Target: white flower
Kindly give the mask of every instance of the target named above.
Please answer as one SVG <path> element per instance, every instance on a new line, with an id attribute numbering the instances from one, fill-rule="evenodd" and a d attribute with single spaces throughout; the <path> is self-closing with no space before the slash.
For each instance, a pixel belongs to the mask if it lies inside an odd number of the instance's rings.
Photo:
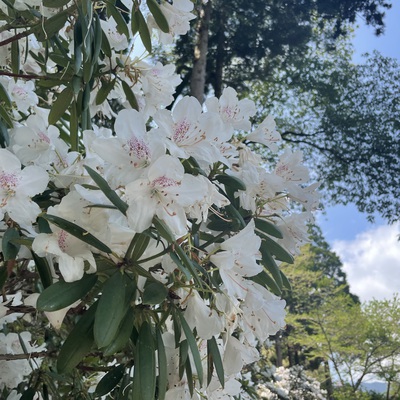
<path id="1" fill-rule="evenodd" d="M 246 139 L 255 142 L 263 144 L 268 147 L 275 153 L 278 149 L 276 142 L 281 141 L 281 136 L 276 130 L 276 124 L 272 116 L 268 115 L 258 127 L 251 133 L 246 136 Z"/>
<path id="2" fill-rule="evenodd" d="M 8 92 L 11 100 L 15 102 L 18 110 L 24 113 L 28 113 L 29 108 L 34 106 L 38 104 L 38 98 L 35 92 L 35 85 L 33 81 L 27 81 L 17 80 L 17 83 L 11 78 L 8 83 Z"/>
<path id="3" fill-rule="evenodd" d="M 200 296 L 197 291 L 192 291 L 189 297 L 186 310 L 184 314 L 186 320 L 192 331 L 196 326 L 197 333 L 200 338 L 206 340 L 210 339 L 214 336 L 219 334 L 223 329 L 225 323 L 215 310 L 210 309 L 205 302 Z"/>
<path id="4" fill-rule="evenodd" d="M 158 31 L 161 43 L 166 44 L 171 44 L 174 35 L 184 35 L 190 30 L 190 21 L 195 18 L 195 15 L 189 12 L 193 10 L 193 3 L 189 0 L 174 0 L 172 5 L 166 1 L 164 1 L 160 4 L 160 8 L 167 20 L 169 25 L 169 33 L 165 33 L 159 30 L 157 25 L 152 15 L 149 15 L 148 22 L 150 26 Z"/>
<path id="5" fill-rule="evenodd" d="M 250 339 L 254 336 L 262 342 L 264 342 L 270 335 L 274 335 L 276 332 L 285 326 L 284 318 L 286 313 L 284 309 L 286 304 L 286 302 L 268 291 L 263 286 L 253 283 L 248 286 L 248 290 L 244 303 L 240 306 L 243 311 L 242 318 L 244 322 L 244 329 L 247 330 L 246 335 Z"/>
<path id="6" fill-rule="evenodd" d="M 243 298 L 246 296 L 247 288 L 247 282 L 243 277 L 250 277 L 255 275 L 262 271 L 263 267 L 257 263 L 261 256 L 259 250 L 261 244 L 261 240 L 254 232 L 255 227 L 253 219 L 244 229 L 234 236 L 224 241 L 220 247 L 222 251 L 218 252 L 210 257 L 211 262 L 217 266 L 224 284 L 229 295 L 234 297 Z"/>
<path id="7" fill-rule="evenodd" d="M 236 91 L 230 87 L 224 89 L 219 100 L 214 97 L 207 99 L 205 103 L 208 111 L 219 113 L 225 123 L 230 134 L 232 134 L 234 129 L 249 130 L 251 126 L 249 119 L 251 117 L 255 114 L 256 110 L 254 102 L 248 99 L 238 100 Z"/>
<path id="8" fill-rule="evenodd" d="M 169 155 L 163 155 L 152 164 L 147 171 L 147 177 L 134 181 L 126 186 L 126 197 L 129 207 L 127 211 L 127 215 L 130 227 L 137 232 L 141 232 L 151 226 L 152 220 L 155 215 L 166 222 L 173 233 L 178 237 L 185 235 L 187 232 L 187 221 L 184 208 L 202 199 L 204 193 L 207 189 L 204 185 L 202 180 L 198 179 L 194 176 L 184 173 L 184 169 L 179 160 Z"/>
<path id="9" fill-rule="evenodd" d="M 141 114 L 135 110 L 123 110 L 119 113 L 114 125 L 116 136 L 108 138 L 102 137 L 93 140 L 91 146 L 92 150 L 98 154 L 102 159 L 109 163 L 106 176 L 112 186 L 117 187 L 133 181 L 145 173 L 145 169 L 150 165 L 151 161 L 156 159 L 165 153 L 165 148 L 161 141 L 155 136 L 147 133 L 144 120 Z"/>
<path id="10" fill-rule="evenodd" d="M 2 219 L 7 212 L 9 217 L 25 228 L 30 229 L 31 224 L 35 221 L 37 216 L 41 211 L 38 205 L 31 200 L 32 197 L 42 192 L 46 189 L 48 181 L 48 174 L 42 168 L 35 166 L 29 166 L 21 170 L 21 164 L 17 157 L 5 149 L 0 149 L 0 218 Z"/>
<path id="11" fill-rule="evenodd" d="M 59 130 L 54 126 L 48 124 L 44 116 L 34 114 L 29 116 L 25 122 L 26 126 L 20 126 L 16 127 L 10 132 L 11 136 L 11 143 L 13 151 L 24 165 L 34 164 L 46 169 L 50 169 L 50 165 L 57 161 L 57 154 L 68 153 L 68 145 L 59 138 Z"/>
<path id="12" fill-rule="evenodd" d="M 125 50 L 129 45 L 128 39 L 125 34 L 119 33 L 116 22 L 112 17 L 107 20 L 100 20 L 101 26 L 103 31 L 107 37 L 110 43 L 110 47 L 117 51 Z M 127 25 L 128 27 L 131 25 Z"/>
<path id="13" fill-rule="evenodd" d="M 168 137 L 167 146 L 171 154 L 180 158 L 188 158 L 192 156 L 198 161 L 203 161 L 208 165 L 222 159 L 219 149 L 214 145 L 218 141 L 218 137 L 223 131 L 222 121 L 217 114 L 209 113 L 202 113 L 202 109 L 201 105 L 195 97 L 185 97 L 176 104 L 171 114 L 168 110 L 160 110 L 154 117 L 155 121 L 160 129 L 155 131 L 155 135 L 160 131 Z"/>

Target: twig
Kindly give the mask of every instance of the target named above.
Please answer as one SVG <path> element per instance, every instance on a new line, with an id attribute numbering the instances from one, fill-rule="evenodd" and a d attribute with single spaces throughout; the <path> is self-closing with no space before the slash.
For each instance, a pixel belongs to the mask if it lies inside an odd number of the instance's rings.
<path id="1" fill-rule="evenodd" d="M 45 351 L 41 352 L 35 352 L 24 354 L 25 353 L 19 354 L 0 354 L 0 361 L 3 360 L 9 361 L 12 360 L 17 360 L 34 358 L 38 358 L 46 356 L 50 355 L 49 354 L 49 353 Z"/>

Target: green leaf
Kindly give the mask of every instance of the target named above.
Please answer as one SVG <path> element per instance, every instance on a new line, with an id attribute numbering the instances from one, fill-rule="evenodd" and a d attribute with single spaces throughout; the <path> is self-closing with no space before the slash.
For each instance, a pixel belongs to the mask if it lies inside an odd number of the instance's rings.
<path id="1" fill-rule="evenodd" d="M 131 26 L 132 36 L 134 36 L 138 31 L 139 33 L 140 21 L 139 15 L 140 11 L 139 8 L 135 5 L 132 7 L 131 20 Z"/>
<path id="2" fill-rule="evenodd" d="M 122 200 L 120 198 L 111 188 L 103 177 L 94 170 L 88 166 L 83 166 L 86 170 L 95 183 L 97 184 L 99 188 L 110 201 L 114 205 L 126 216 L 126 210 L 128 209 L 128 205 Z"/>
<path id="3" fill-rule="evenodd" d="M 158 355 L 158 373 L 159 371 L 158 380 L 158 400 L 164 400 L 166 392 L 168 381 L 168 368 L 167 361 L 166 352 L 162 337 L 162 334 L 159 328 L 156 328 L 157 353 Z"/>
<path id="4" fill-rule="evenodd" d="M 69 14 L 67 10 L 61 12 L 56 14 L 50 18 L 45 19 L 43 23 L 39 24 L 33 29 L 33 33 L 35 33 L 37 40 L 41 42 L 46 40 L 52 37 L 60 31 L 64 26 L 67 21 Z"/>
<path id="5" fill-rule="evenodd" d="M 262 258 L 262 263 L 271 274 L 279 288 L 282 289 L 283 284 L 280 270 L 278 266 L 269 251 L 269 247 L 267 243 L 263 240 L 260 247 Z"/>
<path id="6" fill-rule="evenodd" d="M 9 140 L 9 136 L 7 128 L 1 119 L 0 120 L 0 147 L 5 148 L 9 145 L 10 141 Z M 0 105 L 0 111 L 2 108 L 1 103 Z"/>
<path id="7" fill-rule="evenodd" d="M 140 392 L 140 396 L 137 400 L 154 400 L 155 396 L 156 380 L 155 344 L 150 324 L 145 320 L 140 327 L 139 335 L 136 347 L 136 355 L 139 360 L 138 368 L 135 369 L 134 387 L 136 382 L 139 382 Z M 135 358 L 135 367 L 136 365 L 136 356 Z M 135 379 L 137 375 L 137 379 Z"/>
<path id="8" fill-rule="evenodd" d="M 62 374 L 72 371 L 92 348 L 94 342 L 93 333 L 93 326 L 96 309 L 98 303 L 96 302 L 82 316 L 68 336 L 61 348 L 57 361 L 57 371 Z"/>
<path id="9" fill-rule="evenodd" d="M 111 356 L 121 351 L 126 347 L 133 329 L 135 316 L 133 310 L 128 310 L 124 318 L 121 322 L 116 336 L 112 342 L 105 348 L 103 352 L 104 356 Z"/>
<path id="10" fill-rule="evenodd" d="M 40 311 L 56 311 L 66 307 L 81 299 L 88 294 L 96 283 L 98 278 L 96 274 L 85 274 L 79 281 L 69 282 L 59 281 L 46 288 L 39 296 L 37 302 L 37 309 Z"/>
<path id="11" fill-rule="evenodd" d="M 7 267 L 5 266 L 1 266 L 0 269 L 0 290 L 2 289 L 6 281 L 7 281 L 8 275 Z"/>
<path id="12" fill-rule="evenodd" d="M 136 110 L 139 111 L 139 107 L 137 101 L 137 100 L 131 88 L 126 81 L 122 80 L 121 82 L 123 90 L 128 101 L 131 107 Z"/>
<path id="13" fill-rule="evenodd" d="M 215 367 L 218 378 L 223 388 L 224 386 L 224 371 L 223 364 L 221 356 L 215 337 L 210 338 L 212 339 L 207 340 L 207 350 L 210 357 L 211 354 L 212 361 Z"/>
<path id="14" fill-rule="evenodd" d="M 20 61 L 19 42 L 17 41 L 13 41 L 11 44 L 11 69 L 14 74 L 18 74 L 19 73 L 20 65 Z"/>
<path id="15" fill-rule="evenodd" d="M 50 214 L 46 214 L 41 216 L 61 229 L 62 229 L 86 243 L 106 253 L 112 253 L 111 249 L 91 234 L 79 226 L 71 222 L 59 217 Z"/>
<path id="16" fill-rule="evenodd" d="M 239 179 L 233 176 L 229 175 L 218 175 L 214 177 L 217 181 L 235 190 L 246 190 L 246 187 L 244 183 Z"/>
<path id="17" fill-rule="evenodd" d="M 45 7 L 54 8 L 60 8 L 66 5 L 71 1 L 69 0 L 43 0 L 43 4 Z"/>
<path id="18" fill-rule="evenodd" d="M 20 396 L 20 400 L 33 400 L 35 395 L 36 395 L 36 392 L 34 388 L 28 388 L 23 392 L 21 398 Z"/>
<path id="19" fill-rule="evenodd" d="M 102 295 L 99 300 L 99 304 L 97 308 L 94 326 L 94 335 L 95 341 L 99 348 L 107 347 L 114 339 L 117 336 L 119 327 L 130 305 L 126 303 L 126 293 L 128 285 L 133 282 L 124 274 L 117 270 L 105 283 L 102 290 Z"/>
<path id="20" fill-rule="evenodd" d="M 294 263 L 294 259 L 292 255 L 285 249 L 279 244 L 267 236 L 260 234 L 257 230 L 255 233 L 262 237 L 262 239 L 266 242 L 268 251 L 272 254 L 279 260 L 287 263 L 292 264 Z"/>
<path id="21" fill-rule="evenodd" d="M 52 285 L 53 281 L 51 269 L 48 262 L 46 258 L 42 257 L 38 257 L 33 251 L 32 253 L 32 257 L 40 277 L 40 279 L 44 288 L 46 288 Z"/>
<path id="22" fill-rule="evenodd" d="M 283 234 L 281 230 L 275 224 L 264 219 L 254 218 L 256 229 L 264 233 L 275 237 L 281 239 L 283 238 Z"/>
<path id="23" fill-rule="evenodd" d="M 282 293 L 281 290 L 273 278 L 269 276 L 269 274 L 265 271 L 263 271 L 258 274 L 249 278 L 247 278 L 262 286 L 268 289 L 273 293 L 278 296 L 281 296 Z"/>
<path id="24" fill-rule="evenodd" d="M 130 39 L 130 35 L 128 27 L 125 20 L 121 14 L 116 6 L 110 2 L 106 2 L 106 6 L 108 15 L 113 17 L 117 25 L 117 29 L 120 34 L 124 34 L 128 39 Z"/>
<path id="25" fill-rule="evenodd" d="M 197 375 L 200 385 L 202 385 L 203 381 L 203 371 L 201 358 L 195 337 L 194 337 L 193 333 L 183 315 L 179 310 L 176 310 L 180 320 L 182 328 L 184 332 L 190 348 L 193 358 L 194 363 L 196 367 Z"/>
<path id="26" fill-rule="evenodd" d="M 167 240 L 170 244 L 175 242 L 175 240 L 174 236 L 171 231 L 165 223 L 164 221 L 157 217 L 153 217 L 153 224 L 155 227 L 160 236 Z"/>
<path id="27" fill-rule="evenodd" d="M 101 104 L 106 100 L 108 95 L 114 87 L 115 86 L 116 78 L 114 78 L 114 79 L 110 81 L 106 81 L 102 80 L 102 85 L 101 87 L 97 93 L 95 101 L 96 105 L 100 105 Z"/>
<path id="28" fill-rule="evenodd" d="M 292 287 L 290 282 L 286 276 L 283 272 L 284 271 L 280 270 L 283 284 L 284 287 L 290 291 L 292 290 Z"/>
<path id="29" fill-rule="evenodd" d="M 125 258 L 134 262 L 138 261 L 145 251 L 146 250 L 150 240 L 150 236 L 144 232 L 140 233 L 136 233 L 132 239 L 125 256 Z"/>
<path id="30" fill-rule="evenodd" d="M 147 0 L 147 5 L 155 20 L 160 29 L 165 33 L 169 33 L 169 25 L 167 20 L 161 10 L 156 0 Z"/>
<path id="31" fill-rule="evenodd" d="M 73 98 L 73 90 L 69 85 L 58 95 L 56 100 L 53 104 L 49 114 L 48 121 L 50 125 L 54 125 L 62 118 L 69 106 Z"/>
<path id="32" fill-rule="evenodd" d="M 0 104 L 0 116 L 4 121 L 8 128 L 12 128 L 13 127 L 13 123 L 7 111 L 3 106 L 4 105 Z M 8 132 L 7 135 L 8 137 Z"/>
<path id="33" fill-rule="evenodd" d="M 4 232 L 2 240 L 2 250 L 4 261 L 13 260 L 15 259 L 18 253 L 20 248 L 20 244 L 13 243 L 10 241 L 21 238 L 20 237 L 20 235 L 17 229 L 9 227 L 5 232 Z"/>
<path id="34" fill-rule="evenodd" d="M 150 53 L 152 52 L 152 46 L 150 32 L 147 24 L 142 13 L 141 13 L 139 9 L 137 12 L 139 20 L 139 34 L 144 46 L 146 50 Z"/>
<path id="35" fill-rule="evenodd" d="M 142 300 L 143 304 L 147 304 L 152 305 L 160 304 L 166 297 L 168 293 L 168 291 L 164 284 L 160 282 L 153 282 L 145 286 L 144 292 L 142 296 Z"/>
<path id="36" fill-rule="evenodd" d="M 105 375 L 103 377 L 99 382 L 96 387 L 95 392 L 94 391 L 95 396 L 103 396 L 107 394 L 113 390 L 118 384 L 121 380 L 124 374 L 126 368 L 124 364 L 119 365 L 114 367 Z"/>
<path id="37" fill-rule="evenodd" d="M 187 280 L 189 281 L 191 278 L 191 274 L 189 270 L 185 267 L 179 258 L 176 253 L 171 252 L 169 254 L 171 258 L 177 266 L 180 271 L 185 275 Z"/>
<path id="38" fill-rule="evenodd" d="M 106 57 L 108 57 L 110 58 L 112 54 L 111 48 L 107 35 L 102 30 L 102 39 L 101 48 Z"/>
<path id="39" fill-rule="evenodd" d="M 7 107 L 11 107 L 12 105 L 10 98 L 7 92 L 2 84 L 0 82 L 0 100 L 4 101 L 4 102 Z"/>

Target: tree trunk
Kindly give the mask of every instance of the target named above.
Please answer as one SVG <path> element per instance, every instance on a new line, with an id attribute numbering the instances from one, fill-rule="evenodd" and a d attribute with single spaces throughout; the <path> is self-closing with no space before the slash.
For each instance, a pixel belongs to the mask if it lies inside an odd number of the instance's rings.
<path id="1" fill-rule="evenodd" d="M 223 69 L 225 61 L 225 40 L 226 42 L 225 33 L 225 21 L 226 15 L 225 17 L 224 7 L 219 7 L 217 14 L 217 18 L 219 25 L 217 35 L 217 51 L 216 58 L 215 81 L 215 85 L 214 89 L 215 95 L 218 99 L 222 95 L 223 80 Z"/>
<path id="2" fill-rule="evenodd" d="M 324 365 L 325 381 L 324 388 L 326 389 L 328 397 L 329 400 L 333 399 L 333 385 L 329 367 L 328 360 L 324 360 Z"/>
<path id="3" fill-rule="evenodd" d="M 209 0 L 207 4 L 201 6 L 199 15 L 197 31 L 198 33 L 196 45 L 194 51 L 194 55 L 193 66 L 190 85 L 190 89 L 191 95 L 197 98 L 200 103 L 203 103 L 204 99 L 206 76 L 207 54 L 208 48 L 209 25 L 212 6 L 212 1 Z"/>

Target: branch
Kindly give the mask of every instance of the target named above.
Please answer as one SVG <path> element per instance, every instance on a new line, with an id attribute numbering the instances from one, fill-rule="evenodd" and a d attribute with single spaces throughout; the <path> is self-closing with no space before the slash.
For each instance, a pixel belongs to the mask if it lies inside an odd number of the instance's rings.
<path id="1" fill-rule="evenodd" d="M 37 352 L 18 354 L 0 354 L 0 361 L 4 360 L 8 361 L 12 360 L 16 360 L 27 359 L 44 357 L 49 355 L 51 353 L 44 351 L 42 352 Z"/>

